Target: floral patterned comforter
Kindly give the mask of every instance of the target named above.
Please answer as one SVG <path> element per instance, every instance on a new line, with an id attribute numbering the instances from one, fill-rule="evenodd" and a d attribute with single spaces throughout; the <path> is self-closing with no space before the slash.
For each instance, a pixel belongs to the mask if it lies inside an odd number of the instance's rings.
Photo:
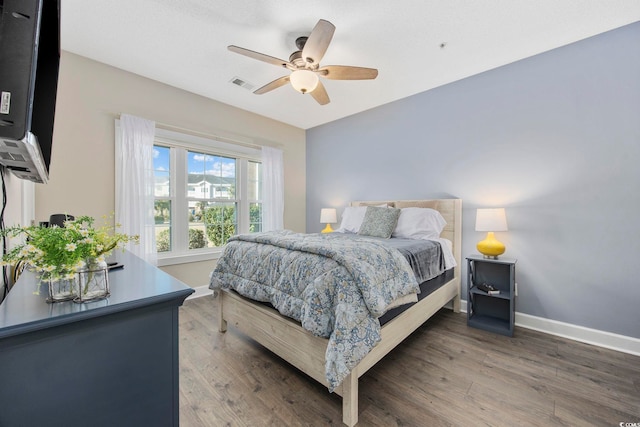
<path id="1" fill-rule="evenodd" d="M 242 295 L 254 300 L 271 303 L 279 312 L 300 322 L 303 328 L 318 336 L 329 338 L 325 359 L 325 371 L 330 391 L 334 390 L 357 364 L 380 340 L 380 325 L 376 319 L 387 311 L 387 307 L 397 298 L 419 291 L 418 284 L 408 262 L 398 250 L 384 246 L 381 242 L 363 237 L 347 238 L 338 234 L 301 234 L 288 231 L 276 231 L 235 236 L 227 244 L 223 255 L 211 275 L 210 289 L 233 289 Z"/>

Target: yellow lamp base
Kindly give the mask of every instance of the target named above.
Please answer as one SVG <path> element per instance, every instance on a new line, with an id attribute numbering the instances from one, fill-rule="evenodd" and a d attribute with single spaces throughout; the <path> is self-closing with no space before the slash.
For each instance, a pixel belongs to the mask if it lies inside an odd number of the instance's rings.
<path id="1" fill-rule="evenodd" d="M 329 223 L 327 223 L 326 227 L 320 232 L 322 233 L 332 233 L 334 231 Z"/>
<path id="2" fill-rule="evenodd" d="M 478 251 L 486 257 L 489 258 L 497 259 L 499 255 L 503 254 L 506 248 L 504 244 L 495 239 L 494 232 L 488 232 L 486 239 L 477 243 L 477 247 Z"/>

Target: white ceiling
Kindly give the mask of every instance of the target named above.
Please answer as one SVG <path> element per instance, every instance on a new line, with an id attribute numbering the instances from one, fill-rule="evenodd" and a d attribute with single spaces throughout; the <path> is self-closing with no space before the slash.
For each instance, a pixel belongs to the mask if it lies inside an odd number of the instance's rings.
<path id="1" fill-rule="evenodd" d="M 399 1 L 361 0 L 112 0 L 105 1 L 64 0 L 62 4 L 62 49 L 210 98 L 304 129 L 313 127 L 598 34 L 640 20 L 640 0 L 403 0 Z M 377 68 L 380 74 L 376 80 L 362 81 L 323 80 L 332 103 L 321 107 L 311 96 L 298 93 L 288 85 L 263 95 L 257 95 L 230 82 L 235 76 L 258 87 L 287 74 L 287 70 L 230 52 L 226 47 L 232 44 L 287 60 L 295 48 L 295 38 L 307 35 L 321 17 L 336 25 L 335 35 L 320 65 L 350 65 Z"/>

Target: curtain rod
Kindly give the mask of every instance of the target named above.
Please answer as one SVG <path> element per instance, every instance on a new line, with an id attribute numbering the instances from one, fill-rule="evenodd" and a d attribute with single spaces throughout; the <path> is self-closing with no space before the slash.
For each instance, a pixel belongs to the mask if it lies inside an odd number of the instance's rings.
<path id="1" fill-rule="evenodd" d="M 270 142 L 267 144 L 262 145 L 254 143 L 249 140 L 243 140 L 236 137 L 230 137 L 217 134 L 212 134 L 198 131 L 165 123 L 154 121 L 156 126 L 164 130 L 173 131 L 187 134 L 198 137 L 217 140 L 222 142 L 226 142 L 247 147 L 247 148 L 260 149 L 264 146 L 278 148 L 284 147 L 280 144 Z M 121 114 L 126 114 L 124 113 L 116 113 L 115 116 L 119 119 Z"/>
<path id="2" fill-rule="evenodd" d="M 261 149 L 261 145 L 237 139 L 232 137 L 228 137 L 222 136 L 218 134 L 211 134 L 168 124 L 157 122 L 155 121 L 156 127 L 166 130 L 170 131 L 174 131 L 187 134 L 198 137 L 201 137 L 209 139 L 214 139 L 222 142 L 226 142 L 251 148 L 256 149 Z"/>

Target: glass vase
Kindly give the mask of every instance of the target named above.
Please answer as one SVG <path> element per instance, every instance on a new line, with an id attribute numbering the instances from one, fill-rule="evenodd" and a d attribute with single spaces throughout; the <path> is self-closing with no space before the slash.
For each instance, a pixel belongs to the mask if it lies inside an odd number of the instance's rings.
<path id="1" fill-rule="evenodd" d="M 74 302 L 82 303 L 106 298 L 110 295 L 107 263 L 104 261 L 91 260 L 84 263 L 84 266 L 78 270 L 76 275 L 78 283 L 77 293 Z"/>
<path id="2" fill-rule="evenodd" d="M 48 291 L 48 296 L 46 300 L 48 303 L 52 303 L 73 300 L 77 295 L 77 283 L 75 278 L 60 278 L 58 279 L 50 279 L 43 281 L 46 283 Z"/>

